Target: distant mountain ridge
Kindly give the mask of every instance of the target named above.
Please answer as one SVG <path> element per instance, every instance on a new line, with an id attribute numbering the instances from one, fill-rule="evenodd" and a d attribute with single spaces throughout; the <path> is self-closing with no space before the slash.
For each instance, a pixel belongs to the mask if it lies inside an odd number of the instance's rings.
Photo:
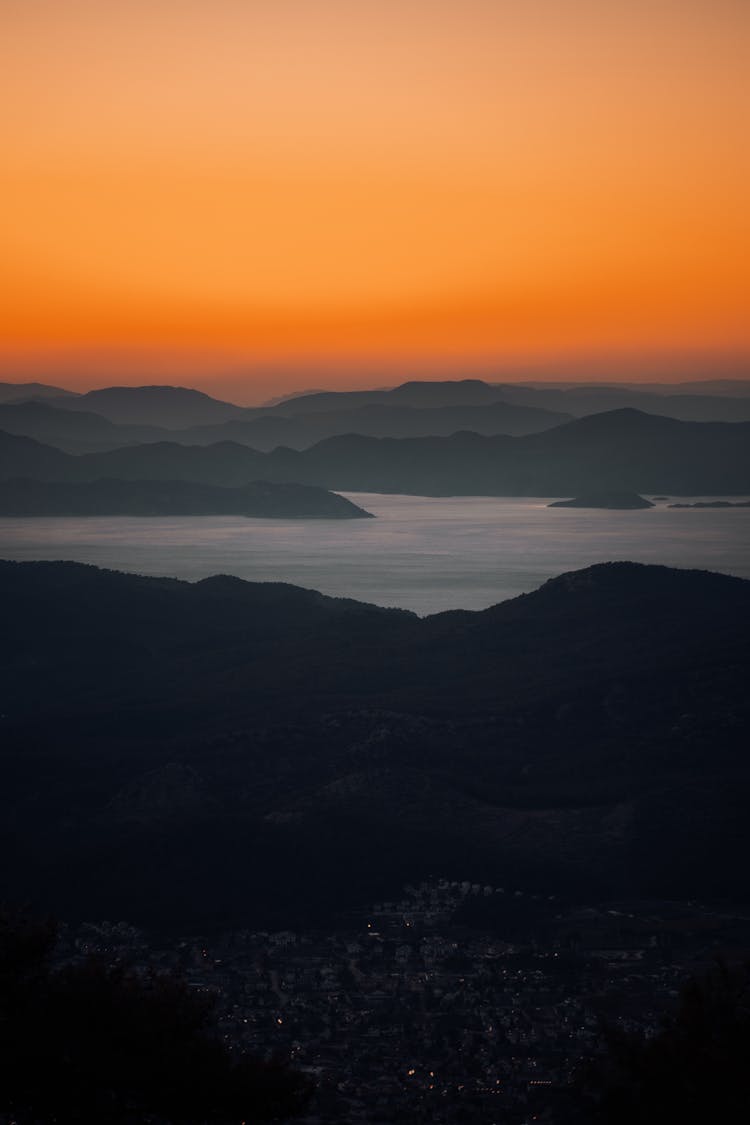
<path id="1" fill-rule="evenodd" d="M 112 424 L 182 432 L 177 439 L 184 443 L 202 443 L 230 438 L 268 451 L 280 443 L 303 449 L 326 437 L 346 432 L 386 437 L 433 436 L 469 429 L 488 434 L 521 434 L 540 431 L 570 418 L 621 408 L 631 408 L 688 421 L 750 421 L 750 381 L 710 380 L 683 384 L 569 383 L 490 383 L 480 379 L 457 380 L 414 380 L 389 388 L 349 391 L 314 391 L 295 394 L 257 407 L 243 407 L 190 388 L 169 385 L 106 387 L 79 394 L 40 384 L 0 384 L 0 403 L 42 402 L 65 412 L 95 414 Z M 160 439 L 158 434 L 122 434 L 119 442 L 107 433 L 82 435 L 80 442 L 60 424 L 58 441 L 49 429 L 21 429 L 0 419 L 0 427 L 51 442 L 74 452 L 84 452 L 86 436 L 91 450 L 133 441 Z M 233 424 L 225 433 L 202 433 L 205 428 Z"/>
<path id="2" fill-rule="evenodd" d="M 161 427 L 142 425 L 128 425 L 114 423 L 100 415 L 84 410 L 63 409 L 58 405 L 52 405 L 46 400 L 33 400 L 16 403 L 0 404 L 0 430 L 20 436 L 25 436 L 74 454 L 97 451 L 133 444 L 165 439 L 170 437 L 171 431 Z"/>
<path id="3" fill-rule="evenodd" d="M 345 433 L 399 437 L 451 434 L 461 429 L 471 429 L 488 434 L 505 433 L 518 435 L 550 428 L 570 419 L 568 414 L 496 402 L 482 407 L 440 407 L 423 409 L 394 406 L 376 406 L 291 417 L 265 411 L 242 411 L 228 420 L 175 429 L 140 423 L 118 423 L 80 407 L 65 409 L 44 400 L 0 405 L 0 430 L 30 437 L 75 454 L 110 450 L 128 444 L 170 440 L 189 445 L 231 440 L 267 452 L 283 444 L 300 450 L 328 437 Z"/>
<path id="4" fill-rule="evenodd" d="M 74 398 L 65 397 L 59 400 L 52 400 L 52 404 L 68 410 L 96 413 L 113 422 L 131 425 L 156 425 L 174 429 L 192 425 L 222 422 L 242 414 L 243 408 L 211 397 L 203 392 L 188 388 L 165 385 L 156 385 L 147 387 L 115 386 L 89 391 Z"/>
<path id="5" fill-rule="evenodd" d="M 353 409 L 364 406 L 400 404 L 410 406 L 487 405 L 499 400 L 511 405 L 548 410 L 579 417 L 619 408 L 630 408 L 687 421 L 750 421 L 750 382 L 685 384 L 663 385 L 582 384 L 567 386 L 515 383 L 492 384 L 475 379 L 450 382 L 409 382 L 387 390 L 369 391 L 315 392 L 278 403 L 274 408 L 277 412 L 297 415 L 317 412 Z"/>
<path id="6" fill-rule="evenodd" d="M 20 383 L 0 382 L 0 403 L 11 402 L 21 402 L 36 399 L 71 397 L 76 397 L 76 393 L 60 387 L 36 382 Z"/>
<path id="7" fill-rule="evenodd" d="M 412 380 L 385 390 L 322 391 L 294 397 L 281 402 L 273 409 L 290 414 L 308 413 L 375 405 L 394 405 L 417 407 L 472 406 L 488 405 L 503 397 L 498 387 L 479 379 L 463 379 L 465 380 L 422 381 Z"/>
<path id="8" fill-rule="evenodd" d="M 0 478 L 23 477 L 52 480 L 80 481 L 100 478 L 189 480 L 228 487 L 259 480 L 307 483 L 338 491 L 448 495 L 569 496 L 592 490 L 681 495 L 734 495 L 750 492 L 750 423 L 686 423 L 626 409 L 586 417 L 543 432 L 519 437 L 489 437 L 467 432 L 436 438 L 380 439 L 354 435 L 333 436 L 302 452 L 281 447 L 268 454 L 229 441 L 206 446 L 153 443 L 74 457 L 29 439 L 0 433 Z"/>
<path id="9" fill-rule="evenodd" d="M 218 426 L 193 427 L 176 435 L 182 441 L 204 444 L 216 440 L 240 441 L 260 450 L 270 451 L 282 444 L 301 450 L 329 437 L 350 434 L 378 437 L 448 436 L 460 430 L 469 430 L 487 435 L 504 434 L 518 436 L 551 428 L 571 419 L 571 415 L 562 412 L 511 404 L 497 399 L 482 405 L 466 405 L 410 406 L 374 403 L 350 408 L 286 415 L 279 409 L 244 420 L 235 419 Z"/>

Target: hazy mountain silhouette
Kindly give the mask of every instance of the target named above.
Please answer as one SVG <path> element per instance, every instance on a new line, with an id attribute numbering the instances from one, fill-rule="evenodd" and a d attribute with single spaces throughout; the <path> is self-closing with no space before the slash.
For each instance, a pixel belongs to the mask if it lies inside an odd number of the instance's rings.
<path id="1" fill-rule="evenodd" d="M 275 412 L 240 420 L 233 420 L 217 426 L 195 427 L 180 432 L 176 437 L 181 441 L 202 444 L 222 440 L 238 441 L 268 452 L 280 444 L 303 450 L 327 437 L 351 433 L 379 437 L 447 436 L 461 430 L 471 430 L 479 433 L 519 435 L 541 431 L 570 420 L 570 414 L 512 405 L 496 400 L 485 405 L 421 407 L 384 404 L 372 404 L 350 409 L 312 412 L 290 418 Z"/>
<path id="2" fill-rule="evenodd" d="M 46 401 L 29 401 L 21 403 L 0 404 L 0 431 L 26 436 L 74 454 L 110 449 L 126 445 L 168 439 L 172 432 L 164 427 L 140 425 L 127 426 L 114 423 L 100 415 L 85 410 L 63 409 Z"/>
<path id="3" fill-rule="evenodd" d="M 750 779 L 745 740 L 750 700 L 746 691 L 750 650 L 750 583 L 725 576 L 624 563 L 595 566 L 554 579 L 534 592 L 479 613 L 449 612 L 424 619 L 278 584 L 251 584 L 222 576 L 193 584 L 119 574 L 71 563 L 2 563 L 3 633 L 0 708 L 3 736 L 0 832 L 6 849 L 0 896 L 34 895 L 63 913 L 179 923 L 187 920 L 283 923 L 295 916 L 320 916 L 429 872 L 595 895 L 730 895 L 743 885 L 750 835 L 746 813 Z"/>
<path id="4" fill-rule="evenodd" d="M 490 435 L 505 434 L 516 436 L 545 430 L 572 418 L 626 407 L 687 421 L 750 421 L 750 395 L 745 395 L 743 381 L 669 385 L 579 384 L 492 384 L 476 379 L 456 381 L 413 381 L 391 388 L 360 391 L 318 391 L 299 394 L 258 407 L 242 407 L 187 388 L 166 386 L 106 387 L 80 395 L 43 388 L 41 384 L 0 385 L 0 403 L 9 398 L 13 406 L 0 411 L 0 429 L 29 436 L 78 454 L 146 441 L 175 440 L 183 444 L 205 444 L 229 439 L 267 452 L 280 445 L 302 450 L 328 437 L 349 433 L 378 437 L 446 436 L 464 430 Z"/>
<path id="5" fill-rule="evenodd" d="M 69 397 L 76 397 L 76 393 L 60 387 L 35 382 L 25 383 L 12 383 L 0 382 L 0 402 L 22 402 L 34 399 L 39 399 Z"/>
<path id="6" fill-rule="evenodd" d="M 130 425 L 155 425 L 173 429 L 199 424 L 218 423 L 243 414 L 243 407 L 218 400 L 199 391 L 183 387 L 167 386 L 118 387 L 114 386 L 90 391 L 77 397 L 53 400 L 53 404 L 64 409 L 93 412 L 115 423 Z"/>
<path id="7" fill-rule="evenodd" d="M 455 381 L 410 381 L 388 389 L 336 392 L 324 391 L 294 396 L 277 404 L 274 408 L 277 412 L 288 415 L 313 413 L 373 405 L 395 405 L 412 407 L 431 408 L 451 406 L 474 406 L 495 403 L 501 398 L 497 387 L 478 379 L 466 379 Z"/>
<path id="8" fill-rule="evenodd" d="M 183 446 L 174 442 L 129 446 L 102 453 L 74 456 L 29 438 L 0 432 L 0 480 L 19 477 L 57 481 L 83 481 L 103 478 L 142 480 L 186 480 L 229 487 L 245 484 L 257 479 L 266 479 L 266 456 L 241 445 L 227 442 L 205 447 Z"/>
<path id="9" fill-rule="evenodd" d="M 30 438 L 0 431 L 0 479 L 7 479 L 15 477 L 27 477 L 50 480 L 67 480 L 73 473 L 71 466 L 75 464 L 71 456 L 57 448 L 42 443 Z"/>
<path id="10" fill-rule="evenodd" d="M 107 516 L 111 515 L 148 516 L 233 515 L 270 518 L 338 519 L 371 518 L 370 514 L 343 497 L 315 486 L 257 481 L 240 487 L 229 488 L 186 481 L 150 480 L 130 481 L 103 479 L 82 483 L 53 482 L 24 479 L 0 481 L 0 516 Z"/>
<path id="11" fill-rule="evenodd" d="M 403 436 L 448 435 L 462 429 L 471 429 L 488 434 L 522 434 L 541 431 L 571 419 L 569 415 L 495 402 L 485 407 L 449 407 L 421 409 L 405 407 L 376 406 L 290 418 L 262 411 L 247 411 L 247 416 L 216 424 L 175 429 L 158 426 L 118 424 L 92 412 L 54 407 L 44 401 L 0 405 L 0 430 L 30 437 L 75 454 L 113 449 L 129 444 L 170 440 L 185 444 L 207 444 L 230 440 L 268 452 L 281 444 L 301 450 L 329 436 L 352 432 L 375 436 Z"/>
<path id="12" fill-rule="evenodd" d="M 750 397 L 734 397 L 718 394 L 678 393 L 675 389 L 663 394 L 649 389 L 626 388 L 615 386 L 579 386 L 567 389 L 528 388 L 505 384 L 497 390 L 507 402 L 532 407 L 562 411 L 578 417 L 615 409 L 628 408 L 685 421 L 714 421 L 737 422 L 750 420 Z"/>
<path id="13" fill-rule="evenodd" d="M 232 487 L 258 479 L 309 483 L 336 490 L 407 493 L 421 495 L 575 495 L 592 489 L 676 495 L 736 494 L 750 492 L 750 423 L 684 423 L 631 410 L 619 410 L 589 417 L 525 437 L 484 436 L 464 431 L 445 438 L 379 439 L 355 435 L 331 437 L 302 452 L 282 447 L 265 454 L 235 443 L 224 442 L 202 447 L 159 442 L 75 457 L 27 439 L 0 433 L 0 479 L 20 476 L 40 479 L 89 480 L 100 478 L 189 480 Z"/>
<path id="14" fill-rule="evenodd" d="M 561 385 L 503 383 L 491 384 L 478 379 L 454 382 L 409 382 L 388 390 L 339 392 L 317 392 L 280 402 L 274 406 L 275 412 L 291 415 L 350 410 L 367 405 L 404 405 L 412 407 L 473 406 L 490 405 L 498 401 L 577 416 L 623 408 L 630 408 L 687 421 L 750 421 L 750 382 L 732 381 L 675 384 L 601 385 L 583 384 Z"/>

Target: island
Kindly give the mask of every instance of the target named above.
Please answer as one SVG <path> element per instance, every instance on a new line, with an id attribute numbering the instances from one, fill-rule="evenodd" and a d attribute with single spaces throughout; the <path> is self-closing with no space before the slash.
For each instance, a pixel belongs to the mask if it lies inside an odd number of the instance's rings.
<path id="1" fill-rule="evenodd" d="M 673 503 L 668 505 L 669 508 L 682 509 L 717 509 L 740 508 L 746 508 L 750 507 L 750 500 L 733 502 L 722 500 L 709 501 L 690 503 Z"/>
<path id="2" fill-rule="evenodd" d="M 304 519 L 350 519 L 373 518 L 371 514 L 342 496 L 321 487 L 291 483 L 256 481 L 237 487 L 229 487 L 186 481 L 101 479 L 76 483 L 16 478 L 0 482 L 0 516 L 23 517 L 58 516 L 239 516 L 261 518 Z"/>
<path id="3" fill-rule="evenodd" d="M 550 503 L 547 507 L 554 508 L 588 508 L 618 510 L 631 510 L 653 508 L 654 504 L 637 493 L 621 491 L 588 492 L 570 500 L 561 500 Z"/>

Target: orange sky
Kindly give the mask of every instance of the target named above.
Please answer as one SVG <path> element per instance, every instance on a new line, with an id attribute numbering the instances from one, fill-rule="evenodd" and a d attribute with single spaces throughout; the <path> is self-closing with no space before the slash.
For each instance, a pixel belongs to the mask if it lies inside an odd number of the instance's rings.
<path id="1" fill-rule="evenodd" d="M 672 376 L 739 374 L 750 370 L 750 100 L 746 75 L 750 46 L 750 4 L 743 0 L 88 0 L 0 0 L 0 180 L 0 378 L 41 378 L 83 388 L 108 382 L 179 381 L 251 398 L 297 387 L 386 383 L 414 373 Z"/>

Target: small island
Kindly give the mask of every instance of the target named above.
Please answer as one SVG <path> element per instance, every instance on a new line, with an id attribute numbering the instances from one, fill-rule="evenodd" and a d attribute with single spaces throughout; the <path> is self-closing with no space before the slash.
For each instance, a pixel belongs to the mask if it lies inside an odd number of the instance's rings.
<path id="1" fill-rule="evenodd" d="M 621 510 L 631 510 L 653 508 L 655 504 L 636 493 L 632 492 L 608 491 L 610 492 L 599 492 L 587 493 L 572 499 L 556 501 L 547 506 L 551 508 L 579 508 Z"/>
<path id="2" fill-rule="evenodd" d="M 750 500 L 733 502 L 722 500 L 709 501 L 690 503 L 673 503 L 668 505 L 669 508 L 680 509 L 717 509 L 740 508 L 746 508 L 750 507 Z"/>
<path id="3" fill-rule="evenodd" d="M 18 478 L 0 482 L 0 516 L 23 517 L 70 516 L 86 517 L 99 516 L 240 516 L 258 518 L 304 519 L 349 519 L 374 518 L 371 514 L 342 496 L 321 487 L 289 483 L 253 482 L 237 487 L 225 487 L 185 481 L 103 479 L 78 483 L 44 481 Z"/>

